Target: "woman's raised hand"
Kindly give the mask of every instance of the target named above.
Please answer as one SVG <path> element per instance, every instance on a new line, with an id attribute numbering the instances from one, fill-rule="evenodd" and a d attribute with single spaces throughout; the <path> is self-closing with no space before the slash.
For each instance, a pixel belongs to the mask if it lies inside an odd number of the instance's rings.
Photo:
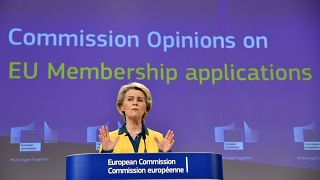
<path id="1" fill-rule="evenodd" d="M 161 142 L 155 137 L 154 139 L 158 146 L 159 150 L 166 153 L 166 152 L 170 151 L 174 143 L 174 135 L 173 131 L 169 130 L 168 131 L 162 142 Z"/>
<path id="2" fill-rule="evenodd" d="M 118 141 L 120 137 L 119 136 L 113 141 L 111 141 L 109 134 L 108 126 L 103 126 L 99 129 L 100 131 L 99 137 L 100 141 L 101 146 L 102 144 L 102 149 L 106 151 L 110 151 L 113 150 Z"/>

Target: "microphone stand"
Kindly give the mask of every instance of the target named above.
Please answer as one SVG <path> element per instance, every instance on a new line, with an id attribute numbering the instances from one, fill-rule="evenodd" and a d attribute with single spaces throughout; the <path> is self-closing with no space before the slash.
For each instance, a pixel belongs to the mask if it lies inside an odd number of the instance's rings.
<path id="1" fill-rule="evenodd" d="M 144 143 L 144 153 L 147 153 L 146 144 L 146 135 L 144 123 L 142 123 L 142 136 Z"/>

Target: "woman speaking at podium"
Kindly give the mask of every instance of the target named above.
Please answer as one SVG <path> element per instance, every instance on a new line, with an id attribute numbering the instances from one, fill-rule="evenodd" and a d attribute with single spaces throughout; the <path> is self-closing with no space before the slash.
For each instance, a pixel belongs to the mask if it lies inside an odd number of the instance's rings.
<path id="1" fill-rule="evenodd" d="M 107 126 L 106 127 L 102 126 L 100 129 L 99 140 L 100 138 L 100 153 L 147 153 L 166 152 L 170 151 L 174 143 L 174 132 L 169 129 L 164 138 L 160 133 L 150 129 L 145 126 L 144 122 L 147 115 L 150 111 L 152 106 L 152 99 L 151 94 L 148 88 L 142 84 L 135 82 L 122 86 L 119 91 L 117 100 L 116 105 L 118 111 L 125 121 L 125 124 L 120 128 L 114 131 L 110 132 Z"/>

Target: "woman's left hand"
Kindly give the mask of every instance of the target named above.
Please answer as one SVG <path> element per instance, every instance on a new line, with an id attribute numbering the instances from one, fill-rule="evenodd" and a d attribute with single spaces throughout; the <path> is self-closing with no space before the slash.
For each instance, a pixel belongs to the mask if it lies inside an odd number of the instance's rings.
<path id="1" fill-rule="evenodd" d="M 170 151 L 174 143 L 174 135 L 173 131 L 169 130 L 168 131 L 162 142 L 160 142 L 155 136 L 154 139 L 158 146 L 159 150 L 166 153 L 166 152 Z"/>

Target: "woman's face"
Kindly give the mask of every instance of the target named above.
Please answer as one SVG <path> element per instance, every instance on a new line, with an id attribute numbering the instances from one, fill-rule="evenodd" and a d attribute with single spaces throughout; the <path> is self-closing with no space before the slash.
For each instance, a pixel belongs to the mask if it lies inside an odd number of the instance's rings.
<path id="1" fill-rule="evenodd" d="M 138 119 L 142 120 L 142 116 L 146 113 L 146 98 L 143 92 L 139 90 L 131 89 L 126 92 L 123 103 L 121 107 L 120 107 L 123 112 L 125 112 L 126 119 Z"/>

